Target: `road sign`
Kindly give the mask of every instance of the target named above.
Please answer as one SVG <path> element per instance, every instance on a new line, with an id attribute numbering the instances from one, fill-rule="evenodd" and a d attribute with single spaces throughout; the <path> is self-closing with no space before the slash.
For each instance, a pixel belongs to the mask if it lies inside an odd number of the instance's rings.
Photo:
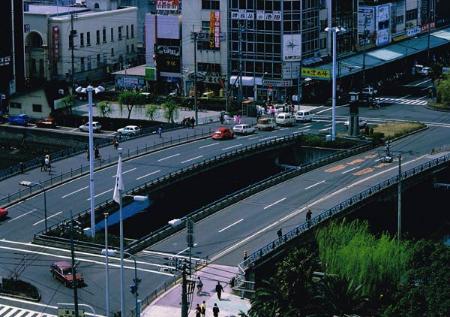
<path id="1" fill-rule="evenodd" d="M 330 70 L 324 69 L 313 68 L 309 68 L 303 67 L 301 70 L 301 77 L 305 78 L 310 77 L 308 78 L 313 78 L 323 80 L 329 80 L 331 77 Z"/>

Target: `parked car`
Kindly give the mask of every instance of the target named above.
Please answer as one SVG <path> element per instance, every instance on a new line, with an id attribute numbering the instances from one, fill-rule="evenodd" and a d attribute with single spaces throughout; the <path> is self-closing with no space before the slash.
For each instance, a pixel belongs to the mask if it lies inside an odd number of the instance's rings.
<path id="1" fill-rule="evenodd" d="M 4 219 L 6 218 L 8 214 L 8 210 L 5 208 L 1 208 L 0 206 L 0 220 Z"/>
<path id="2" fill-rule="evenodd" d="M 276 117 L 275 121 L 277 122 L 275 123 L 281 126 L 292 126 L 295 124 L 295 120 L 294 116 L 289 113 L 279 113 Z"/>
<path id="3" fill-rule="evenodd" d="M 233 132 L 237 134 L 241 134 L 246 135 L 251 134 L 255 132 L 255 128 L 252 126 L 248 124 L 238 124 L 233 127 Z"/>
<path id="4" fill-rule="evenodd" d="M 234 134 L 232 130 L 230 128 L 224 127 L 219 127 L 212 135 L 212 139 L 217 140 L 232 139 L 234 138 Z"/>
<path id="5" fill-rule="evenodd" d="M 99 132 L 101 129 L 101 124 L 98 122 L 94 122 L 96 121 L 92 122 L 93 132 Z M 80 131 L 87 132 L 89 131 L 89 124 L 88 122 L 84 124 L 80 126 L 79 127 Z"/>
<path id="6" fill-rule="evenodd" d="M 359 128 L 362 129 L 360 128 L 365 128 L 367 125 L 368 124 L 367 121 L 360 118 L 359 119 Z M 344 126 L 348 128 L 349 126 L 349 120 L 348 120 L 344 122 Z"/>
<path id="7" fill-rule="evenodd" d="M 312 121 L 313 117 L 313 115 L 308 111 L 304 110 L 300 110 L 296 112 L 295 117 L 296 121 L 303 122 L 305 122 Z"/>
<path id="8" fill-rule="evenodd" d="M 373 96 L 377 94 L 378 91 L 373 87 L 372 86 L 368 86 L 362 89 L 362 94 L 365 95 Z"/>
<path id="9" fill-rule="evenodd" d="M 117 130 L 118 134 L 123 135 L 129 136 L 133 136 L 137 135 L 141 133 L 141 129 L 138 126 L 134 125 L 129 125 L 122 128 L 121 128 Z"/>
<path id="10" fill-rule="evenodd" d="M 72 266 L 69 262 L 63 261 L 57 261 L 59 262 L 54 262 L 51 266 L 50 271 L 53 277 L 61 282 L 67 287 L 72 287 L 73 283 Z M 82 286 L 84 284 L 84 280 L 81 274 L 77 272 L 76 275 L 76 283 L 78 287 Z"/>
<path id="11" fill-rule="evenodd" d="M 256 128 L 259 130 L 274 130 L 276 127 L 276 123 L 274 118 L 272 117 L 260 117 L 257 122 Z"/>
<path id="12" fill-rule="evenodd" d="M 11 116 L 8 117 L 8 122 L 13 125 L 27 126 L 30 120 L 27 114 L 19 114 L 19 115 L 15 115 Z"/>
<path id="13" fill-rule="evenodd" d="M 431 74 L 432 70 L 430 67 L 421 65 L 415 65 L 415 69 L 416 73 L 423 76 L 427 76 Z"/>
<path id="14" fill-rule="evenodd" d="M 40 128 L 56 128 L 56 123 L 54 119 L 52 118 L 45 118 L 47 119 L 40 120 L 36 122 L 36 126 Z"/>

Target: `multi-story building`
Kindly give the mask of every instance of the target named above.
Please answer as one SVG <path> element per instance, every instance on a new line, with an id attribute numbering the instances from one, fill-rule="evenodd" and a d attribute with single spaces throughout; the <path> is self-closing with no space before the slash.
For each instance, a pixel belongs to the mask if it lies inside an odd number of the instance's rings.
<path id="1" fill-rule="evenodd" d="M 20 91 L 24 85 L 24 55 L 23 32 L 23 0 L 8 0 L 2 1 L 0 13 L 0 29 L 1 27 L 0 37 L 0 111 L 4 110 L 6 98 L 13 94 L 18 90 Z"/>
<path id="2" fill-rule="evenodd" d="M 72 80 L 72 68 L 73 70 L 73 80 L 78 81 L 90 80 L 102 78 L 108 72 L 136 62 L 137 9 L 133 7 L 118 7 L 116 0 L 86 0 L 84 6 L 51 6 L 30 4 L 24 14 L 26 53 L 26 74 L 30 79 L 41 80 L 59 79 Z"/>

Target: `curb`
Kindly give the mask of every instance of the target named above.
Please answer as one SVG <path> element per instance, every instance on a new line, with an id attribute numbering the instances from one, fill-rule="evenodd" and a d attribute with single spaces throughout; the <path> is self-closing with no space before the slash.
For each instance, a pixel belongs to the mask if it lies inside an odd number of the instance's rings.
<path id="1" fill-rule="evenodd" d="M 36 302 L 40 302 L 41 298 L 41 294 L 39 294 L 39 298 L 38 299 L 30 297 L 23 296 L 0 292 L 1 297 L 2 296 L 14 298 L 19 299 L 30 301 Z"/>

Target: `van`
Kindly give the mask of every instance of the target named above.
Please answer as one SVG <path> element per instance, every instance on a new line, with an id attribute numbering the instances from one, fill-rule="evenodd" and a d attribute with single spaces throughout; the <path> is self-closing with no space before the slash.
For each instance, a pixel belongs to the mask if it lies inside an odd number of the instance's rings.
<path id="1" fill-rule="evenodd" d="M 275 121 L 277 122 L 275 123 L 281 126 L 292 126 L 295 124 L 295 120 L 294 116 L 289 113 L 279 113 L 276 117 Z"/>
<path id="2" fill-rule="evenodd" d="M 300 110 L 296 112 L 295 117 L 296 121 L 303 122 L 305 122 L 312 121 L 313 117 L 313 115 L 308 111 L 304 110 Z"/>
<path id="3" fill-rule="evenodd" d="M 262 117 L 258 119 L 256 127 L 259 130 L 274 130 L 276 127 L 276 123 L 274 118 L 270 117 Z"/>

